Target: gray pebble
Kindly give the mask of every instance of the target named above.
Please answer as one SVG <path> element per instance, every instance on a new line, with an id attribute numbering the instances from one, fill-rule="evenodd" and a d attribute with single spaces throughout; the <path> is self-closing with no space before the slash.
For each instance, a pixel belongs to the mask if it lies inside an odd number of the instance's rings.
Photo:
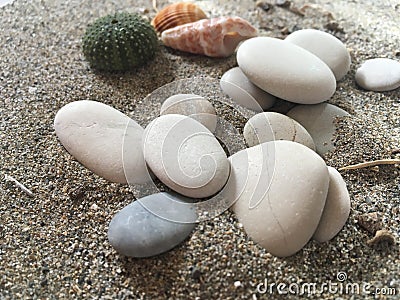
<path id="1" fill-rule="evenodd" d="M 185 206 L 180 204 L 188 200 L 184 197 L 167 193 L 158 193 L 137 200 L 125 207 L 113 217 L 110 223 L 108 231 L 108 238 L 111 245 L 122 255 L 136 257 L 149 257 L 163 253 L 175 247 L 187 238 L 195 227 L 195 224 L 187 223 L 181 223 L 165 219 L 157 216 L 157 210 L 169 213 L 172 220 L 174 215 L 188 215 L 187 219 L 193 219 L 195 214 L 191 205 Z"/>

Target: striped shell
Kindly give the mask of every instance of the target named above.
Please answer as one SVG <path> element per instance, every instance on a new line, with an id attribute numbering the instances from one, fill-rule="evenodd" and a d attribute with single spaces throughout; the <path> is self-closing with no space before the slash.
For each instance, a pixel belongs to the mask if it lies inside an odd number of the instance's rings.
<path id="1" fill-rule="evenodd" d="M 218 18 L 203 20 L 178 26 L 163 32 L 161 38 L 164 44 L 169 47 L 179 50 L 196 54 L 203 54 L 212 57 L 227 57 L 234 53 L 239 43 L 246 39 L 257 36 L 257 29 L 252 26 L 249 22 L 239 17 L 220 17 Z"/>
<path id="2" fill-rule="evenodd" d="M 159 12 L 157 14 L 151 23 L 158 32 L 161 33 L 166 30 L 177 26 L 197 21 L 203 19 L 207 19 L 206 15 L 199 7 L 192 3 L 179 2 L 168 6 L 163 9 Z"/>

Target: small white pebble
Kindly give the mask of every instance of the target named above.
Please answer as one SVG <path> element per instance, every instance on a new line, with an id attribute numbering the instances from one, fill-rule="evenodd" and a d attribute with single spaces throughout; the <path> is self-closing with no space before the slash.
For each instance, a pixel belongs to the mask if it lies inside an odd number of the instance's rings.
<path id="1" fill-rule="evenodd" d="M 94 204 L 91 205 L 90 209 L 93 210 L 98 210 L 99 208 L 99 206 L 98 205 L 94 203 Z"/>
<path id="2" fill-rule="evenodd" d="M 235 287 L 237 288 L 242 286 L 241 282 L 239 281 L 235 281 L 234 284 Z"/>

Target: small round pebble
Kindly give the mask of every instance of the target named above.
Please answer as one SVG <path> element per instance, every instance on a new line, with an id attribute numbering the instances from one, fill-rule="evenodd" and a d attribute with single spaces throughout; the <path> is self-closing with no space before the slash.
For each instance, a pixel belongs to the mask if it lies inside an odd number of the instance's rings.
<path id="1" fill-rule="evenodd" d="M 186 196 L 196 198 L 203 198 L 208 197 L 220 191 L 225 184 L 228 178 L 230 170 L 229 162 L 223 149 L 213 134 L 203 125 L 190 117 L 174 114 L 169 114 L 160 117 L 152 121 L 146 128 L 144 133 L 143 148 L 145 159 L 149 167 L 162 182 L 175 191 Z"/>
<path id="2" fill-rule="evenodd" d="M 211 132 L 215 131 L 217 123 L 217 119 L 216 112 L 212 104 L 207 100 L 203 97 L 198 95 L 192 94 L 178 94 L 170 97 L 166 99 L 163 103 L 161 107 L 160 115 L 173 114 L 179 114 L 189 116 L 202 124 L 208 128 Z"/>
<path id="3" fill-rule="evenodd" d="M 257 112 L 261 112 L 273 106 L 276 100 L 276 98 L 258 87 L 251 82 L 242 71 L 238 66 L 227 71 L 222 77 L 220 81 L 221 89 L 237 103 L 245 107 Z"/>
<path id="4" fill-rule="evenodd" d="M 367 90 L 376 91 L 390 91 L 396 89 L 400 86 L 400 62 L 392 59 L 384 58 L 376 58 L 365 61 L 357 70 L 355 75 L 355 79 L 358 85 L 363 88 Z"/>
<path id="5" fill-rule="evenodd" d="M 290 110 L 287 114 L 287 116 L 291 117 L 302 125 L 312 137 L 315 144 L 317 153 L 323 155 L 335 148 L 332 140 L 337 129 L 335 120 L 339 117 L 350 116 L 347 112 L 334 105 L 326 103 L 320 103 L 322 104 L 310 105 L 299 105 Z"/>
<path id="6" fill-rule="evenodd" d="M 232 208 L 246 232 L 253 240 L 273 255 L 280 257 L 284 257 L 292 255 L 299 251 L 311 238 L 317 228 L 326 200 L 329 183 L 329 175 L 325 162 L 312 150 L 298 143 L 287 141 L 276 141 L 264 143 L 241 151 L 229 157 L 232 167 L 231 175 L 225 189 L 226 193 L 224 196 L 236 202 Z"/>
<path id="7" fill-rule="evenodd" d="M 113 217 L 110 223 L 108 231 L 108 237 L 110 244 L 114 247 L 117 252 L 126 256 L 137 257 L 148 257 L 157 255 L 165 252 L 175 247 L 187 238 L 195 227 L 195 224 L 189 223 L 180 223 L 173 220 L 169 220 L 160 217 L 153 211 L 148 209 L 149 207 L 168 212 L 172 215 L 188 215 L 187 219 L 192 219 L 195 214 L 192 206 L 187 206 L 179 204 L 190 200 L 184 197 L 163 192 L 144 197 L 133 202 L 124 208 Z"/>
<path id="8" fill-rule="evenodd" d="M 328 193 L 322 216 L 319 224 L 312 238 L 320 242 L 325 242 L 330 240 L 338 234 L 345 224 L 350 214 L 350 198 L 345 181 L 337 170 L 328 166 L 328 168 L 330 179 Z"/>
<path id="9" fill-rule="evenodd" d="M 296 121 L 282 114 L 274 112 L 266 112 L 257 114 L 251 118 L 249 120 L 245 125 L 243 134 L 247 143 L 250 147 L 266 142 L 277 140 L 286 140 L 300 143 L 315 151 L 315 145 L 312 138 L 305 128 Z"/>
<path id="10" fill-rule="evenodd" d="M 55 117 L 54 124 L 55 131 L 60 141 L 69 153 L 87 168 L 98 175 L 112 182 L 127 183 L 126 175 L 130 177 L 130 183 L 147 183 L 150 179 L 141 146 L 142 137 L 144 130 L 140 125 L 121 112 L 105 104 L 99 102 L 87 100 L 82 100 L 69 103 L 60 109 Z"/>
<path id="11" fill-rule="evenodd" d="M 256 37 L 243 42 L 239 47 L 237 53 L 237 61 L 240 68 L 253 83 L 267 92 L 275 96 L 283 99 L 289 101 L 302 104 L 313 104 L 323 102 L 327 100 L 335 93 L 336 87 L 336 79 L 329 67 L 320 59 L 308 51 L 298 46 L 276 38 L 264 37 Z"/>
<path id="12" fill-rule="evenodd" d="M 304 30 L 299 30 L 292 33 L 285 38 L 285 41 L 287 41 L 301 47 L 319 57 L 322 61 L 326 63 L 335 75 L 336 80 L 342 79 L 349 71 L 351 63 L 351 57 L 345 45 L 338 39 L 334 36 L 323 31 L 312 29 L 302 29 Z"/>

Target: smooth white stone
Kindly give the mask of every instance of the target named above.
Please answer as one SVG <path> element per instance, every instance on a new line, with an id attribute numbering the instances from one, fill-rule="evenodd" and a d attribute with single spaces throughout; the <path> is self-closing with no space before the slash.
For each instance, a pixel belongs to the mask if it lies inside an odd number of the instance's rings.
<path id="1" fill-rule="evenodd" d="M 261 112 L 273 106 L 276 100 L 276 98 L 258 87 L 251 82 L 242 71 L 238 66 L 227 71 L 222 77 L 220 81 L 221 89 L 237 103 L 245 107 L 257 112 Z"/>
<path id="2" fill-rule="evenodd" d="M 345 224 L 350 214 L 350 198 L 345 181 L 337 170 L 331 167 L 328 167 L 330 178 L 328 193 L 325 206 L 323 212 L 320 222 L 312 238 L 320 242 L 325 242 L 330 240 L 338 234 Z"/>
<path id="3" fill-rule="evenodd" d="M 391 59 L 385 58 L 376 58 L 365 61 L 357 70 L 355 75 L 355 79 L 358 85 L 367 90 L 376 91 L 388 91 L 396 89 L 400 86 L 400 62 Z"/>
<path id="4" fill-rule="evenodd" d="M 55 131 L 60 141 L 69 153 L 73 156 L 86 167 L 98 175 L 112 182 L 127 183 L 125 171 L 129 175 L 131 183 L 144 183 L 149 181 L 150 177 L 145 162 L 141 146 L 142 137 L 144 130 L 140 125 L 119 111 L 105 104 L 99 102 L 87 100 L 83 100 L 70 103 L 61 108 L 55 116 L 54 125 Z"/>
<path id="5" fill-rule="evenodd" d="M 205 126 L 193 119 L 182 115 L 172 114 L 168 114 L 160 117 L 152 121 L 145 129 L 144 138 L 143 150 L 146 162 L 153 172 L 162 182 L 175 191 L 186 196 L 196 198 L 202 198 L 210 196 L 220 191 L 228 179 L 230 168 L 229 162 L 223 149 L 215 137 Z"/>
<path id="6" fill-rule="evenodd" d="M 286 114 L 298 122 L 306 129 L 313 139 L 318 154 L 322 155 L 334 149 L 333 139 L 336 131 L 336 119 L 339 117 L 350 116 L 347 112 L 336 106 L 325 103 L 314 105 L 300 105 L 295 107 Z"/>
<path id="7" fill-rule="evenodd" d="M 334 36 L 323 31 L 312 29 L 302 29 L 304 30 L 299 30 L 292 33 L 285 38 L 285 41 L 287 41 L 301 47 L 317 56 L 324 62 L 327 64 L 334 74 L 337 81 L 343 78 L 349 71 L 351 63 L 351 57 L 345 45 L 338 39 Z"/>
<path id="8" fill-rule="evenodd" d="M 324 161 L 312 150 L 298 143 L 287 141 L 274 141 L 265 143 L 240 151 L 229 158 L 232 167 L 231 174 L 224 192 L 226 197 L 232 201 L 236 201 L 232 208 L 246 232 L 253 240 L 275 256 L 283 257 L 292 255 L 299 251 L 311 238 L 319 223 L 327 195 L 329 183 L 329 174 Z"/>
<path id="9" fill-rule="evenodd" d="M 195 213 L 191 205 L 185 206 L 180 204 L 187 201 L 183 196 L 175 195 L 168 193 L 157 193 L 137 200 L 125 207 L 113 217 L 110 223 L 108 231 L 108 238 L 111 245 L 121 254 L 134 257 L 149 257 L 163 253 L 175 247 L 187 238 L 195 227 L 195 224 L 187 223 L 181 223 L 168 219 L 162 218 L 157 215 L 157 210 L 163 211 L 163 215 L 168 214 L 173 217 L 175 215 L 180 219 L 183 215 L 187 215 L 186 219 L 194 219 Z"/>
<path id="10" fill-rule="evenodd" d="M 237 53 L 237 60 L 240 68 L 251 81 L 256 85 L 267 92 L 275 96 L 292 102 L 304 104 L 313 104 L 322 102 L 328 100 L 334 93 L 336 89 L 336 79 L 332 72 L 326 64 L 316 56 L 303 48 L 276 38 L 262 37 L 257 37 L 245 41 L 239 47 Z"/>
<path id="11" fill-rule="evenodd" d="M 179 114 L 189 116 L 202 124 L 208 128 L 211 132 L 215 131 L 217 123 L 217 119 L 216 112 L 212 104 L 207 100 L 205 98 L 198 95 L 190 94 L 178 94 L 170 97 L 164 101 L 161 108 L 160 115 L 173 114 Z"/>
<path id="12" fill-rule="evenodd" d="M 266 112 L 257 114 L 248 120 L 244 128 L 244 136 L 247 143 L 250 147 L 266 142 L 277 140 L 286 140 L 296 142 L 304 145 L 315 151 L 315 145 L 312 138 L 305 128 L 296 121 L 282 114 L 274 112 Z"/>

